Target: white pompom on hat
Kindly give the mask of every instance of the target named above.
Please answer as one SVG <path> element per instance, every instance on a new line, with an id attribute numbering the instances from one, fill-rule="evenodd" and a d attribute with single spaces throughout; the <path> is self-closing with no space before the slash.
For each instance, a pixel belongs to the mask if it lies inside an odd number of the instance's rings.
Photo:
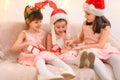
<path id="1" fill-rule="evenodd" d="M 83 6 L 83 8 L 84 10 L 89 12 L 97 16 L 102 16 L 104 11 L 105 5 L 104 4 L 104 0 L 86 0 L 86 1 Z"/>

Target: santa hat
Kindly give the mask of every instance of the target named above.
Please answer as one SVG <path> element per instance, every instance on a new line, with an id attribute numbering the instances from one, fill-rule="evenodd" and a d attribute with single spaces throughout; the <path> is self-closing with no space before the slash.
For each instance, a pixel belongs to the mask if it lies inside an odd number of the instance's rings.
<path id="1" fill-rule="evenodd" d="M 60 44 L 58 43 L 57 43 L 56 39 L 56 35 L 54 29 L 54 24 L 57 20 L 62 19 L 64 19 L 68 22 L 66 23 L 70 22 L 68 21 L 68 17 L 66 11 L 65 11 L 62 9 L 58 9 L 55 3 L 51 2 L 49 2 L 49 5 L 52 9 L 53 7 L 53 10 L 51 14 L 50 21 L 52 32 L 52 44 L 55 45 L 57 44 L 58 45 Z M 66 36 L 68 38 L 70 38 L 70 32 L 69 34 L 68 23 L 67 25 Z M 59 47 L 60 47 L 61 46 L 59 46 Z"/>
<path id="2" fill-rule="evenodd" d="M 97 16 L 102 16 L 103 15 L 104 7 L 105 9 L 104 0 L 86 0 L 86 1 L 83 6 L 84 10 L 89 12 Z"/>

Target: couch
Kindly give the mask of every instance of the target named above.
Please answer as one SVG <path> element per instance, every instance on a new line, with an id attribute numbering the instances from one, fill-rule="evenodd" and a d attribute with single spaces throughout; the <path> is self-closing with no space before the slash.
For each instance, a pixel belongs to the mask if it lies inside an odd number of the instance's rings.
<path id="1" fill-rule="evenodd" d="M 24 29 L 26 25 L 25 26 L 24 22 L 0 22 L 0 80 L 37 80 L 37 75 L 38 73 L 35 67 L 31 66 L 25 66 L 18 63 L 17 62 L 17 57 L 19 53 L 14 53 L 10 51 L 10 49 L 12 45 L 15 41 L 17 37 L 20 32 L 20 31 Z M 76 73 L 76 77 L 73 79 L 70 80 L 101 80 L 97 74 L 96 74 L 94 70 L 86 67 L 81 69 L 74 65 L 70 65 Z M 81 25 L 78 23 L 71 23 L 70 26 L 70 30 L 71 34 L 73 37 L 74 38 L 78 36 L 80 32 Z M 117 44 L 120 43 L 116 38 L 115 40 L 115 37 L 111 35 L 110 36 L 110 37 L 108 41 L 119 49 L 120 49 L 120 46 Z M 113 80 L 115 80 L 114 76 L 111 65 L 105 64 L 106 67 L 111 76 L 112 76 Z M 47 32 L 51 31 L 50 30 L 50 25 L 46 23 L 43 23 L 42 25 L 42 29 L 46 31 Z M 51 65 L 47 65 L 48 68 L 52 71 L 57 74 L 57 73 L 59 70 L 59 69 Z M 66 78 L 65 80 L 67 80 Z"/>

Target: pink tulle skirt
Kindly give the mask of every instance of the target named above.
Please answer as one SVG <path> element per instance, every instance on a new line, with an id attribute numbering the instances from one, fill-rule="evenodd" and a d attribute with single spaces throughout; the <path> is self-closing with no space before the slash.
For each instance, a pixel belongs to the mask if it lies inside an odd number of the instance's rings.
<path id="1" fill-rule="evenodd" d="M 111 44 L 107 43 L 106 43 L 105 47 L 102 49 L 96 48 L 92 48 L 88 49 L 88 50 L 93 52 L 98 58 L 103 59 L 108 59 L 112 54 L 116 54 L 120 56 L 120 51 L 115 48 L 116 47 L 111 46 Z"/>
<path id="2" fill-rule="evenodd" d="M 42 52 L 34 54 L 32 54 L 25 52 L 21 52 L 18 58 L 18 62 L 24 65 L 30 66 L 34 66 L 36 62 L 37 59 L 44 59 L 45 61 L 52 60 L 56 58 L 56 55 L 53 55 L 55 54 L 47 51 L 42 51 Z"/>

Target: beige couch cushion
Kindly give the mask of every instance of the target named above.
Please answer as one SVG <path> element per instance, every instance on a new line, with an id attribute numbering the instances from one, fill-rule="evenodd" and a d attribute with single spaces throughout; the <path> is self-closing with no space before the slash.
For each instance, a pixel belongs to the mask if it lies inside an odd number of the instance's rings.
<path id="1" fill-rule="evenodd" d="M 25 24 L 22 22 L 3 22 L 5 23 L 0 23 L 0 61 L 1 59 L 0 64 L 0 80 L 37 80 L 37 72 L 35 68 L 36 67 L 25 66 L 21 65 L 17 63 L 16 62 L 16 58 L 17 60 L 18 53 L 12 53 L 10 50 L 10 49 L 12 45 L 15 41 L 17 37 L 21 30 L 25 28 Z M 71 66 L 74 70 L 76 72 L 77 76 L 73 79 L 71 80 L 100 80 L 99 78 L 93 69 L 86 68 L 80 69 L 76 67 L 78 66 L 72 65 Z M 71 34 L 74 38 L 78 36 L 80 32 L 80 26 L 82 25 L 78 24 L 71 24 L 70 26 Z M 50 30 L 50 25 L 46 24 L 43 24 L 41 28 L 47 32 L 51 31 Z M 60 70 L 55 67 L 50 65 L 47 65 L 49 69 L 55 73 L 58 73 L 56 72 Z M 111 75 L 113 78 L 113 80 L 115 80 L 112 72 L 112 68 L 109 65 L 105 64 L 107 68 L 109 73 L 111 73 Z M 120 49 L 120 48 L 117 44 L 116 46 Z M 113 42 L 112 42 L 113 44 L 115 43 Z"/>

